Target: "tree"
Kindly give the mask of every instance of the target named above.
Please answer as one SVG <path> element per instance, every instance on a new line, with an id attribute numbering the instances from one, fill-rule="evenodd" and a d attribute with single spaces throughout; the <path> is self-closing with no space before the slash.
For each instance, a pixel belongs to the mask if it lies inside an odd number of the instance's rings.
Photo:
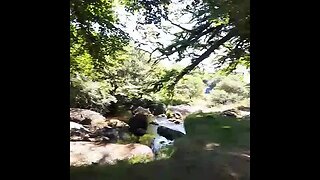
<path id="1" fill-rule="evenodd" d="M 90 63 L 92 67 L 97 70 L 101 70 L 105 67 L 112 66 L 115 64 L 112 61 L 119 51 L 123 51 L 123 47 L 127 45 L 129 41 L 129 36 L 123 31 L 118 27 L 116 27 L 117 18 L 116 18 L 112 9 L 113 5 L 113 0 L 70 0 L 70 34 L 71 66 L 76 66 L 77 62 L 77 58 L 86 54 L 90 55 L 92 59 Z"/>
<path id="2" fill-rule="evenodd" d="M 128 96 L 140 96 L 145 93 L 150 85 L 151 84 L 159 80 L 159 75 L 160 77 L 164 67 L 158 66 L 152 66 L 152 63 L 148 63 L 148 57 L 145 52 L 143 52 L 131 47 L 126 48 L 126 52 L 121 55 L 117 57 L 118 66 L 110 71 L 110 68 L 104 72 L 103 79 L 109 81 L 112 87 L 113 87 L 112 94 L 125 94 Z"/>
<path id="3" fill-rule="evenodd" d="M 199 98 L 203 96 L 203 91 L 205 87 L 205 84 L 203 83 L 201 75 L 193 73 L 192 75 L 187 75 L 182 78 L 181 81 L 179 81 L 175 88 L 175 92 L 174 90 L 175 95 L 177 95 L 186 98 L 190 101 L 196 98 Z"/>
<path id="4" fill-rule="evenodd" d="M 175 80 L 169 83 L 168 87 L 172 89 L 183 76 L 189 73 L 204 60 L 217 50 L 223 47 L 226 49 L 226 54 L 216 59 L 215 63 L 220 67 L 227 65 L 225 69 L 226 72 L 231 72 L 236 68 L 239 63 L 250 66 L 250 55 L 249 51 L 250 47 L 250 0 L 195 0 L 189 1 L 181 13 L 193 15 L 189 23 L 194 24 L 192 28 L 188 29 L 174 22 L 168 18 L 168 5 L 172 1 L 164 0 L 159 0 L 151 1 L 139 0 L 134 3 L 129 3 L 130 7 L 136 7 L 130 9 L 136 9 L 140 8 L 144 9 L 143 15 L 147 15 L 142 24 L 155 24 L 159 27 L 161 27 L 161 18 L 169 22 L 173 25 L 180 28 L 180 32 L 174 33 L 175 39 L 173 43 L 167 46 L 165 46 L 158 42 L 158 47 L 150 53 L 159 52 L 162 54 L 158 59 L 160 60 L 176 54 L 178 55 L 177 62 L 187 57 L 191 58 L 191 64 L 186 67 L 175 76 Z M 163 83 L 168 81 L 163 80 L 155 86 L 164 86 Z M 159 87 L 154 87 L 154 90 L 159 90 Z M 149 15 L 155 13 L 158 15 Z"/>
<path id="5" fill-rule="evenodd" d="M 157 48 L 151 53 L 160 52 L 161 56 L 154 58 L 145 55 L 130 47 L 130 36 L 123 31 L 113 10 L 116 0 L 70 0 L 70 52 L 71 64 L 70 68 L 72 89 L 75 94 L 79 94 L 83 101 L 91 106 L 103 106 L 114 100 L 112 96 L 121 93 L 134 96 L 151 95 L 161 91 L 170 98 L 175 92 L 172 88 L 177 84 L 177 93 L 186 94 L 190 97 L 196 96 L 199 91 L 195 87 L 202 83 L 199 78 L 194 79 L 197 83 L 190 83 L 189 79 L 195 78 L 186 76 L 196 69 L 201 62 L 221 47 L 226 48 L 226 54 L 215 61 L 218 65 L 228 64 L 227 71 L 231 71 L 240 63 L 250 65 L 249 61 L 250 55 L 249 50 L 250 46 L 249 27 L 250 16 L 249 11 L 249 0 L 188 0 L 180 14 L 191 14 L 193 27 L 188 29 L 170 19 L 169 5 L 176 2 L 168 0 L 121 0 L 120 2 L 126 4 L 127 10 L 133 12 L 141 9 L 144 19 L 140 24 L 154 24 L 160 29 L 164 20 L 179 28 L 179 32 L 173 34 L 176 39 L 169 45 L 157 44 Z M 190 57 L 192 60 L 189 66 L 179 69 L 166 69 L 157 64 L 160 60 L 177 54 L 177 61 Z M 76 100 L 75 105 L 82 101 Z M 75 95 L 71 97 L 79 97 Z"/>

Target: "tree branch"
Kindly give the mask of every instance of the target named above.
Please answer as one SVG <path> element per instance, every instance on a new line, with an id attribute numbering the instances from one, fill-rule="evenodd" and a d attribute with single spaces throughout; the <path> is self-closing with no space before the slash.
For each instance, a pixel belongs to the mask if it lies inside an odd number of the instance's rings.
<path id="1" fill-rule="evenodd" d="M 214 27 L 210 27 L 210 23 L 206 23 L 206 24 L 198 26 L 194 31 L 191 31 L 188 39 L 185 39 L 172 44 L 165 48 L 159 49 L 158 47 L 157 51 L 158 50 L 164 55 L 168 56 L 173 54 L 177 52 L 180 54 L 178 55 L 182 55 L 183 51 L 185 51 L 186 48 L 192 44 L 195 44 L 201 37 L 211 33 L 213 33 L 213 35 L 216 35 L 223 27 L 223 25 L 218 26 Z"/>
<path id="2" fill-rule="evenodd" d="M 173 22 L 169 19 L 167 20 L 173 25 L 178 27 L 183 30 L 188 32 L 192 32 L 192 30 L 190 30 L 181 26 L 182 25 L 177 24 Z"/>
<path id="3" fill-rule="evenodd" d="M 194 62 L 182 70 L 178 76 L 176 78 L 173 84 L 171 84 L 171 88 L 173 88 L 175 84 L 177 84 L 181 78 L 192 70 L 201 62 L 205 59 L 209 57 L 211 53 L 221 45 L 223 44 L 230 39 L 236 35 L 236 33 L 235 29 L 232 29 L 228 34 L 214 44 L 205 52 L 199 57 L 193 61 Z"/>

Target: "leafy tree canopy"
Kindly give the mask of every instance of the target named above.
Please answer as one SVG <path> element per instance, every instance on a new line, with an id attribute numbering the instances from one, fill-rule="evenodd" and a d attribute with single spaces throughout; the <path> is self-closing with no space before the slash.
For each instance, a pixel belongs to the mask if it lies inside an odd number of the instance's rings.
<path id="1" fill-rule="evenodd" d="M 249 67 L 250 65 L 250 1 L 248 0 L 191 0 L 185 3 L 180 15 L 188 14 L 193 15 L 189 23 L 193 24 L 192 28 L 186 28 L 179 24 L 168 18 L 168 6 L 171 3 L 180 3 L 185 1 L 156 0 L 150 1 L 144 0 L 130 1 L 126 1 L 129 10 L 134 11 L 138 9 L 143 9 L 142 14 L 146 17 L 138 24 L 154 24 L 161 29 L 161 21 L 168 21 L 173 25 L 180 28 L 179 32 L 173 34 L 175 38 L 172 44 L 165 46 L 157 41 L 157 48 L 150 53 L 160 52 L 161 56 L 157 59 L 169 58 L 172 55 L 178 55 L 176 61 L 180 61 L 186 58 L 191 58 L 191 64 L 186 67 L 175 76 L 175 80 L 169 83 L 169 87 L 173 87 L 183 76 L 189 73 L 197 67 L 200 63 L 206 59 L 217 50 L 225 49 L 224 55 L 217 57 L 214 62 L 218 67 L 224 67 L 226 72 L 231 72 L 236 69 L 238 64 L 243 64 Z M 163 86 L 161 82 L 156 85 Z M 153 89 L 158 90 L 158 86 Z M 166 82 L 165 78 L 162 82 Z"/>
<path id="2" fill-rule="evenodd" d="M 157 92 L 163 97 L 170 99 L 174 95 L 183 94 L 187 97 L 178 97 L 183 100 L 197 98 L 202 92 L 204 86 L 203 79 L 211 79 L 198 68 L 200 63 L 219 50 L 224 50 L 223 54 L 215 58 L 212 63 L 221 68 L 226 73 L 232 72 L 240 63 L 250 67 L 250 9 L 249 0 L 130 0 L 70 0 L 70 68 L 72 96 L 74 104 L 88 104 L 93 107 L 101 107 L 113 100 L 112 96 L 123 93 L 129 96 L 136 96 L 149 95 L 154 97 Z M 127 11 L 134 13 L 139 12 L 143 18 L 136 23 L 140 26 L 153 24 L 158 28 L 163 30 L 174 37 L 170 44 L 155 43 L 155 49 L 149 54 L 143 53 L 134 47 L 129 34 L 124 31 L 113 9 L 119 3 L 125 4 Z M 178 67 L 167 69 L 161 66 L 158 62 L 164 59 L 171 59 L 174 55 L 176 63 L 186 58 L 192 60 L 187 67 Z M 191 17 L 189 22 L 192 26 L 186 27 L 177 21 L 183 14 Z M 173 33 L 162 24 L 168 22 L 172 27 L 176 27 L 179 31 Z M 172 12 L 169 7 L 178 3 L 182 8 L 177 12 Z M 151 55 L 158 53 L 156 57 Z"/>
<path id="3" fill-rule="evenodd" d="M 106 67 L 111 67 L 115 64 L 113 60 L 117 56 L 117 52 L 125 50 L 123 49 L 129 42 L 129 35 L 116 26 L 117 21 L 112 8 L 114 4 L 113 0 L 70 0 L 70 35 L 71 67 L 76 69 L 80 58 L 91 56 L 92 60 L 90 66 L 86 66 L 85 69 L 89 68 L 93 68 L 97 70 L 100 70 Z"/>

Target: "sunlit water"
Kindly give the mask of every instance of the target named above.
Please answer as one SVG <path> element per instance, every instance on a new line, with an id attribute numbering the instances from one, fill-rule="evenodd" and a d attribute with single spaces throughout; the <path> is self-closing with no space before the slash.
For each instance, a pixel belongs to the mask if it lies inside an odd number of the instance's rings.
<path id="1" fill-rule="evenodd" d="M 183 133 L 186 134 L 185 128 L 183 122 L 179 124 L 175 124 L 175 123 L 170 121 L 166 118 L 164 117 L 160 117 L 162 118 L 156 118 L 154 121 L 160 125 L 156 125 L 150 124 L 148 128 L 148 133 L 155 135 L 156 135 L 155 139 L 153 140 L 152 147 L 151 147 L 154 153 L 160 152 L 159 151 L 160 149 L 168 145 L 172 145 L 174 141 L 166 139 L 165 137 L 161 136 L 157 133 L 157 129 L 159 126 L 163 126 Z"/>

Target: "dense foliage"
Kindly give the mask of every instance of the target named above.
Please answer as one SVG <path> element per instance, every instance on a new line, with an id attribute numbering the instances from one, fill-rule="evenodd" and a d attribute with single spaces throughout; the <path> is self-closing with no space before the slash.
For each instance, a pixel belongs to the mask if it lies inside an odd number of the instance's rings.
<path id="1" fill-rule="evenodd" d="M 249 0 L 234 1 L 230 0 L 196 0 L 184 1 L 156 0 L 152 1 L 138 0 L 93 0 L 89 1 L 81 0 L 70 0 L 70 106 L 91 109 L 103 113 L 107 113 L 115 103 L 129 102 L 138 99 L 149 101 L 163 102 L 167 104 L 176 104 L 189 103 L 201 99 L 209 99 L 203 92 L 207 86 L 211 87 L 210 101 L 214 104 L 222 104 L 239 101 L 249 96 L 249 91 L 242 79 L 235 76 L 228 77 L 210 74 L 196 69 L 201 62 L 223 46 L 227 52 L 212 63 L 226 68 L 226 72 L 230 72 L 236 68 L 238 64 L 250 65 L 249 61 L 250 55 L 249 50 L 250 46 L 249 25 L 250 18 L 249 13 Z M 153 52 L 160 52 L 161 56 L 155 57 L 150 54 L 140 50 L 131 39 L 130 35 L 123 30 L 113 8 L 120 3 L 125 4 L 127 11 L 134 13 L 140 12 L 144 18 L 137 24 L 141 25 L 155 24 L 157 28 L 163 29 L 162 22 L 167 20 L 174 26 L 179 27 L 181 31 L 173 34 L 175 38 L 169 46 L 158 43 Z M 185 28 L 168 17 L 173 14 L 168 7 L 175 3 L 183 4 L 181 12 L 176 17 L 183 14 L 192 14 L 190 22 L 194 25 L 189 29 Z M 191 58 L 191 64 L 186 67 L 181 66 L 165 67 L 158 62 L 168 57 L 176 55 L 175 61 L 180 61 L 186 58 Z"/>
<path id="2" fill-rule="evenodd" d="M 222 46 L 225 50 L 224 54 L 216 58 L 213 63 L 219 67 L 223 67 L 226 72 L 231 72 L 236 69 L 238 64 L 243 64 L 249 67 L 250 61 L 250 0 L 194 0 L 184 1 L 180 0 L 170 1 L 166 0 L 146 1 L 142 0 L 140 1 L 134 1 L 134 7 L 144 9 L 142 14 L 159 14 L 157 15 L 148 16 L 139 24 L 149 24 L 154 23 L 159 27 L 162 21 L 168 21 L 174 26 L 180 28 L 180 31 L 174 33 L 166 32 L 176 37 L 170 45 L 165 45 L 160 42 L 156 41 L 157 47 L 152 52 L 160 52 L 161 56 L 156 59 L 159 61 L 165 58 L 170 59 L 175 56 L 175 61 L 180 61 L 186 58 L 190 58 L 192 63 L 175 75 L 175 80 L 171 82 L 163 81 L 163 83 L 169 83 L 173 89 L 177 82 L 197 67 L 200 63 L 206 59 L 217 50 L 221 50 Z M 191 28 L 186 28 L 168 17 L 170 13 L 175 15 L 175 19 L 187 14 L 191 16 L 189 24 L 193 24 Z M 168 12 L 168 6 L 170 3 L 184 7 L 178 12 Z"/>
<path id="3" fill-rule="evenodd" d="M 118 27 L 116 25 L 117 20 L 112 9 L 113 5 L 113 0 L 93 0 L 89 1 L 83 0 L 70 0 L 70 37 L 71 59 L 71 66 L 73 66 L 78 56 L 82 56 L 86 54 L 91 54 L 91 64 L 95 70 L 102 69 L 109 66 L 114 66 L 114 62 L 111 62 L 114 57 L 116 57 L 118 51 L 123 50 L 124 45 L 129 44 L 129 39 L 128 35 Z M 109 55 L 112 58 L 108 58 Z"/>

